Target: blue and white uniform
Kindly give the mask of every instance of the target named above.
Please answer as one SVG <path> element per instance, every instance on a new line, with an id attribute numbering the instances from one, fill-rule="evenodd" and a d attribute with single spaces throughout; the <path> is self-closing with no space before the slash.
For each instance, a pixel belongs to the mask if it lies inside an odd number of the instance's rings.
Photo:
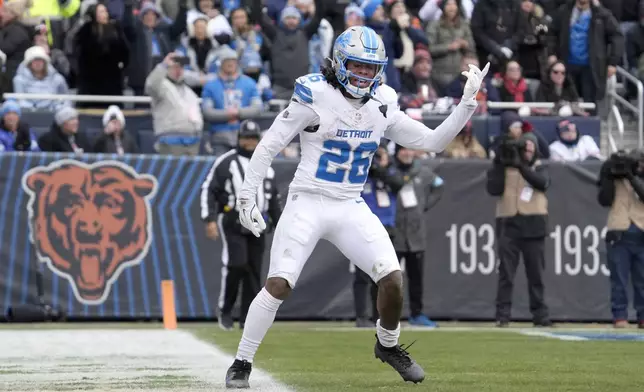
<path id="1" fill-rule="evenodd" d="M 346 97 L 340 90 L 331 86 L 321 74 L 310 74 L 297 79 L 291 104 L 280 113 L 257 147 L 247 168 L 240 198 L 254 200 L 256 190 L 261 183 L 274 157 L 299 133 L 301 149 L 301 160 L 290 186 L 287 203 L 276 229 L 271 250 L 271 259 L 268 277 L 281 277 L 294 287 L 307 260 L 320 239 L 325 239 L 334 244 L 352 263 L 365 272 L 376 282 L 401 267 L 386 229 L 360 196 L 367 178 L 373 155 L 383 137 L 409 148 L 433 152 L 441 152 L 467 123 L 477 106 L 475 99 L 463 100 L 446 120 L 435 131 L 409 117 L 398 108 L 396 92 L 388 86 L 375 83 L 361 93 L 359 88 L 347 85 L 349 78 L 355 76 L 346 71 L 343 62 L 341 76 L 346 76 L 347 90 L 355 99 Z M 369 28 L 357 27 L 358 35 L 364 44 L 363 36 L 369 36 Z M 354 47 L 344 32 L 336 42 Z M 363 104 L 366 92 L 373 98 Z M 337 48 L 334 62 L 344 60 L 337 57 Z M 365 58 L 373 57 L 368 49 Z M 386 114 L 382 113 L 381 106 L 386 106 Z M 382 41 L 377 40 L 376 45 L 382 46 Z M 352 59 L 346 55 L 344 61 Z"/>

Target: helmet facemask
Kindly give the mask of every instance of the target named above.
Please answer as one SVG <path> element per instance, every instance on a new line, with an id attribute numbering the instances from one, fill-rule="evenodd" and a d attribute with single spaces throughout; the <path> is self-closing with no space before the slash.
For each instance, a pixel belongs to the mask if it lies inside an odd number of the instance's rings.
<path id="1" fill-rule="evenodd" d="M 381 60 L 360 58 L 349 55 L 341 50 L 336 50 L 334 54 L 333 63 L 333 67 L 338 81 L 350 95 L 356 98 L 362 98 L 367 95 L 372 95 L 381 83 L 384 72 L 386 68 L 387 62 Z M 370 78 L 358 75 L 348 70 L 347 65 L 347 61 L 352 61 L 369 64 L 373 64 L 377 67 L 374 77 Z M 367 82 L 366 86 L 356 86 L 351 83 L 352 79 L 361 82 Z"/>

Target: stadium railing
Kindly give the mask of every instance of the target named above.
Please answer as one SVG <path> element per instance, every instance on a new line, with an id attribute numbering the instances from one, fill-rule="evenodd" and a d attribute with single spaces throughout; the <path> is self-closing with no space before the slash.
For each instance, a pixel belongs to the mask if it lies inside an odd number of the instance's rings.
<path id="1" fill-rule="evenodd" d="M 611 110 L 608 120 L 608 133 L 609 143 L 614 143 L 613 129 L 613 125 L 619 125 L 619 121 L 617 121 L 617 117 L 622 117 L 618 108 L 614 107 L 614 103 L 618 103 L 637 117 L 638 147 L 641 148 L 644 146 L 644 113 L 642 113 L 644 102 L 644 84 L 637 78 L 620 66 L 616 67 L 617 73 L 625 82 L 627 81 L 635 85 L 637 92 L 637 107 L 630 102 L 622 97 L 618 92 L 616 83 L 613 83 L 608 90 L 608 96 L 612 99 Z M 616 119 L 615 124 L 614 124 L 610 117 L 615 117 Z M 620 135 L 622 139 L 623 144 L 623 130 Z M 613 142 L 609 141 L 613 138 Z"/>
<path id="2" fill-rule="evenodd" d="M 38 94 L 16 93 L 3 93 L 4 99 L 14 99 L 18 100 L 22 99 L 27 100 L 31 99 L 36 100 L 62 100 L 76 102 L 115 103 L 151 103 L 151 98 L 147 96 L 116 96 L 94 95 L 78 95 Z M 528 102 L 524 103 L 510 102 L 495 102 L 489 101 L 487 104 L 488 108 L 497 109 L 518 109 L 526 106 L 530 108 L 551 108 L 555 107 L 555 103 L 547 102 Z M 595 109 L 595 103 L 580 103 L 580 107 L 584 109 Z"/>

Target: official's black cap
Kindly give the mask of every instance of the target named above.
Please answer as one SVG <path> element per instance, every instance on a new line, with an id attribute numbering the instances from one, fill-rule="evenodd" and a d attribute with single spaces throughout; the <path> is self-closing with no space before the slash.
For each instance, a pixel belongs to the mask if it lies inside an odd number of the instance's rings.
<path id="1" fill-rule="evenodd" d="M 245 120 L 240 124 L 239 135 L 238 133 L 239 138 L 261 138 L 261 130 L 259 126 L 255 121 L 251 120 Z"/>

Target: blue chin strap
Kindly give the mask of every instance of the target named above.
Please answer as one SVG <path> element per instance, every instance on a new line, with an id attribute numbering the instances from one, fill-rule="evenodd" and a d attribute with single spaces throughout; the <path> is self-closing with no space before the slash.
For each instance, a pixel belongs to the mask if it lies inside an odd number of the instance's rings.
<path id="1" fill-rule="evenodd" d="M 343 53 L 342 54 L 344 58 L 340 58 L 340 56 L 336 56 L 334 60 L 335 64 L 335 70 L 336 76 L 339 82 L 345 89 L 348 93 L 356 98 L 362 98 L 367 95 L 372 95 L 380 84 L 382 76 L 386 68 L 387 62 L 386 60 L 382 61 L 370 60 L 349 56 Z M 377 65 L 378 69 L 374 77 L 375 78 L 368 78 L 354 74 L 346 69 L 346 62 L 351 60 L 358 62 Z M 366 82 L 369 84 L 364 87 L 358 87 L 351 84 L 351 77 L 360 82 Z"/>

